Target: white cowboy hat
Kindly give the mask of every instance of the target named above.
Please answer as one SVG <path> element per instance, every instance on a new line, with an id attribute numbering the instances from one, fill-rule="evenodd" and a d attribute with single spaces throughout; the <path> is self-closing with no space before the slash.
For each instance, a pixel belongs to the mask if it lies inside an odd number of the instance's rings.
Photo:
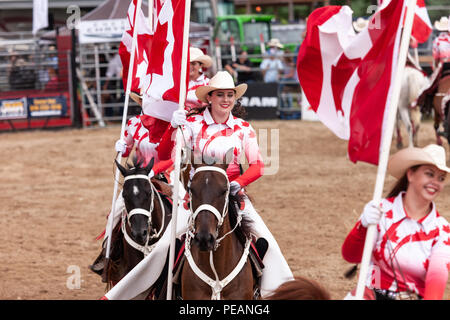
<path id="1" fill-rule="evenodd" d="M 387 172 L 399 180 L 406 172 L 410 168 L 417 165 L 423 165 L 428 164 L 436 166 L 439 169 L 446 172 L 450 172 L 450 168 L 446 164 L 446 152 L 444 148 L 435 144 L 431 144 L 423 148 L 409 147 L 401 150 L 390 157 L 387 168 Z"/>
<path id="2" fill-rule="evenodd" d="M 450 31 L 449 20 L 447 16 L 444 16 L 439 19 L 441 20 L 436 20 L 434 23 L 434 27 L 439 31 Z"/>
<path id="3" fill-rule="evenodd" d="M 198 48 L 192 47 L 191 46 L 189 50 L 190 58 L 190 62 L 194 62 L 196 61 L 202 63 L 205 68 L 209 68 L 212 64 L 212 58 L 209 56 L 204 54 L 202 50 Z"/>
<path id="4" fill-rule="evenodd" d="M 236 99 L 238 99 L 244 94 L 247 89 L 247 84 L 241 84 L 235 87 L 234 81 L 231 75 L 226 71 L 219 71 L 215 76 L 210 79 L 209 85 L 205 86 L 201 86 L 196 89 L 195 93 L 198 99 L 203 102 L 208 103 L 208 101 L 206 98 L 207 94 L 215 90 L 220 90 L 231 89 L 235 90 L 236 94 Z"/>
<path id="5" fill-rule="evenodd" d="M 356 32 L 360 32 L 365 28 L 366 28 L 369 22 L 369 21 L 361 17 L 358 17 L 358 19 L 352 23 L 354 28 Z"/>
<path id="6" fill-rule="evenodd" d="M 272 47 L 277 47 L 281 49 L 285 47 L 281 44 L 281 43 L 279 39 L 275 38 L 272 38 L 267 44 L 267 46 Z"/>

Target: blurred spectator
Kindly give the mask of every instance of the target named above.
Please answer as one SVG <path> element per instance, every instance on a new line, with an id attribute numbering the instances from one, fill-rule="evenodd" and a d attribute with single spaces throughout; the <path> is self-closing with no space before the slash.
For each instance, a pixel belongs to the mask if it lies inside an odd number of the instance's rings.
<path id="1" fill-rule="evenodd" d="M 230 62 L 225 65 L 225 69 L 236 79 L 238 83 L 247 83 L 252 82 L 256 80 L 253 73 L 252 68 L 254 67 L 252 62 L 248 58 L 248 53 L 245 51 L 240 51 L 237 62 L 228 61 Z"/>
<path id="2" fill-rule="evenodd" d="M 9 84 L 11 90 L 16 90 L 35 89 L 36 75 L 33 69 L 33 66 L 29 65 L 24 58 L 20 57 L 13 53 L 10 60 L 11 64 L 9 74 Z"/>
<path id="3" fill-rule="evenodd" d="M 286 107 L 291 109 L 293 100 L 291 93 L 287 93 L 287 99 L 284 98 L 285 88 L 291 86 L 294 82 L 296 87 L 298 81 L 295 63 L 294 65 L 294 60 L 291 54 L 290 50 L 286 49 L 285 54 L 283 58 L 283 68 L 281 78 L 280 76 L 279 92 L 281 96 L 281 100 L 280 103 L 282 108 Z"/>
<path id="4" fill-rule="evenodd" d="M 274 54 L 276 57 L 281 58 L 281 57 L 283 54 L 283 49 L 284 47 L 279 40 L 280 39 L 274 38 L 272 38 L 267 44 L 268 48 L 269 47 L 264 55 Z"/>
<path id="5" fill-rule="evenodd" d="M 45 86 L 45 90 L 51 91 L 55 91 L 58 90 L 58 76 L 56 71 L 54 68 L 50 67 L 49 69 L 48 67 L 48 74 L 49 80 L 46 84 Z"/>
<path id="6" fill-rule="evenodd" d="M 121 101 L 123 91 L 122 76 L 122 72 L 123 68 L 119 53 L 118 52 L 108 61 L 108 66 L 104 75 L 103 74 L 99 75 L 102 77 L 105 76 L 107 78 L 102 87 L 102 90 L 115 91 L 102 94 L 102 103 L 113 103 Z M 114 108 L 110 107 L 105 108 L 105 116 L 114 116 Z M 122 114 L 123 106 L 117 109 L 117 114 Z M 106 60 L 106 57 L 103 55 L 99 55 L 100 59 Z M 100 73 L 104 73 L 104 70 L 100 69 Z M 104 63 L 106 61 L 100 61 L 100 63 Z"/>
<path id="7" fill-rule="evenodd" d="M 268 44 L 269 48 L 265 54 L 265 57 L 261 63 L 260 68 L 263 74 L 264 82 L 268 83 L 273 82 L 279 82 L 280 73 L 283 69 L 283 65 L 280 58 L 283 54 L 282 50 L 283 46 L 277 39 L 271 39 Z"/>

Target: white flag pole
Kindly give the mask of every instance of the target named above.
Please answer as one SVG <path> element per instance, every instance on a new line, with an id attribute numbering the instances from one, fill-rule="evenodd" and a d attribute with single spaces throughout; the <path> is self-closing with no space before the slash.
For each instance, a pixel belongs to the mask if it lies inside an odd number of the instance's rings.
<path id="1" fill-rule="evenodd" d="M 154 24 L 153 20 L 154 8 L 154 2 L 153 0 L 149 0 L 148 3 L 148 20 L 151 32 L 154 34 Z"/>
<path id="2" fill-rule="evenodd" d="M 387 118 L 386 130 L 381 143 L 381 147 L 375 187 L 373 196 L 373 200 L 377 202 L 381 201 L 385 177 L 390 150 L 393 132 L 398 106 L 399 97 L 401 86 L 402 75 L 404 71 L 411 33 L 415 8 L 417 0 L 407 0 L 407 13 L 404 26 L 399 50 L 398 61 L 395 73 L 393 88 Z M 362 300 L 364 295 L 365 284 L 367 276 L 374 243 L 377 232 L 376 225 L 372 224 L 368 226 L 366 236 L 358 282 L 355 297 L 357 299 Z"/>
<path id="3" fill-rule="evenodd" d="M 172 282 L 173 276 L 172 271 L 174 263 L 175 253 L 175 245 L 179 195 L 181 154 L 182 138 L 181 128 L 179 126 L 176 132 L 175 156 L 174 167 L 174 177 L 173 202 L 171 224 L 171 233 L 169 255 L 167 290 L 167 300 L 172 300 Z M 187 61 L 189 37 L 190 10 L 191 6 L 191 0 L 186 0 L 185 5 L 184 25 L 183 32 L 182 58 L 181 65 L 180 83 L 179 102 L 179 110 L 183 110 L 185 101 L 187 88 L 186 87 L 186 77 L 188 61 Z"/>
<path id="4" fill-rule="evenodd" d="M 127 83 L 125 99 L 123 113 L 121 129 L 120 138 L 123 139 L 127 117 L 128 106 L 131 89 L 133 71 L 135 55 L 137 44 L 137 27 L 136 23 L 138 14 L 141 9 L 142 0 L 138 0 L 135 10 L 135 14 L 133 24 L 133 36 L 131 53 L 127 78 Z M 115 210 L 116 200 L 118 188 L 118 181 L 120 177 L 120 172 L 117 167 L 115 173 L 113 197 L 112 202 L 112 208 L 110 213 L 108 217 L 107 226 L 107 234 L 105 235 L 107 238 L 106 255 L 105 253 L 106 261 L 105 268 L 109 261 L 109 256 L 110 252 L 113 218 Z M 119 152 L 116 159 L 119 164 L 123 153 Z"/>

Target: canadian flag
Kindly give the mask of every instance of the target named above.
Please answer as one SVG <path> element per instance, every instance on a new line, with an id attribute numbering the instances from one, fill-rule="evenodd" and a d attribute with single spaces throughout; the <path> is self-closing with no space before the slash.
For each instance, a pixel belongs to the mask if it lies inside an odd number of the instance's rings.
<path id="1" fill-rule="evenodd" d="M 147 74 L 148 63 L 150 55 L 153 33 L 148 23 L 148 20 L 141 9 L 137 7 L 137 0 L 132 0 L 128 9 L 127 18 L 127 24 L 119 48 L 119 54 L 121 58 L 123 69 L 123 75 L 122 77 L 124 88 L 127 88 L 128 73 L 130 61 L 132 46 L 134 27 L 135 25 L 137 28 L 137 39 L 132 78 L 131 91 L 140 94 L 143 88 L 148 87 L 149 78 Z"/>
<path id="2" fill-rule="evenodd" d="M 380 7 L 370 19 L 368 27 L 356 35 L 352 26 L 352 10 L 347 6 L 326 6 L 314 10 L 308 19 L 306 37 L 299 50 L 297 65 L 297 71 L 301 86 L 308 101 L 320 120 L 340 138 L 348 140 L 348 156 L 352 162 L 362 161 L 374 164 L 378 164 L 382 138 L 386 125 L 389 105 L 395 73 L 402 26 L 402 19 L 404 8 L 404 1 L 393 1 Z"/>
<path id="3" fill-rule="evenodd" d="M 417 0 L 417 3 L 414 18 L 411 36 L 419 43 L 422 43 L 427 41 L 432 32 L 433 28 L 425 4 L 425 0 Z"/>
<path id="4" fill-rule="evenodd" d="M 155 32 L 153 36 L 151 48 L 151 59 L 149 60 L 147 72 L 148 77 L 148 85 L 144 88 L 143 95 L 143 104 L 142 106 L 144 114 L 166 121 L 170 121 L 173 113 L 178 108 L 180 95 L 182 60 L 184 26 L 185 0 L 165 0 L 159 12 L 156 24 Z M 189 68 L 186 68 L 185 86 L 187 88 Z M 189 50 L 188 52 L 187 61 L 189 61 Z"/>
<path id="5" fill-rule="evenodd" d="M 432 32 L 433 28 L 426 7 L 425 0 L 417 0 L 416 5 L 414 18 L 412 30 L 411 34 L 413 42 L 413 47 L 417 47 L 418 43 L 422 43 L 427 41 Z M 379 6 L 383 5 L 387 5 L 390 0 L 379 0 Z"/>

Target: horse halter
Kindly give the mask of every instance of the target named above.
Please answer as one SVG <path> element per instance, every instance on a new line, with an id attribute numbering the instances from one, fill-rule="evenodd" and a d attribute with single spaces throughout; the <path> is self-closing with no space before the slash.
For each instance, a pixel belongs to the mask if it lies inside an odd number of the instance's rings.
<path id="1" fill-rule="evenodd" d="M 202 167 L 198 167 L 195 171 L 193 176 L 200 172 L 209 171 L 213 171 L 221 173 L 226 178 L 227 184 L 227 190 L 225 196 L 225 201 L 222 213 L 218 212 L 220 211 L 211 204 L 201 204 L 193 213 L 192 199 L 192 195 L 189 189 L 190 205 L 190 209 L 192 214 L 191 219 L 193 224 L 197 216 L 200 211 L 208 211 L 214 214 L 218 221 L 217 228 L 217 234 L 218 230 L 223 223 L 226 215 L 228 211 L 229 196 L 230 188 L 230 183 L 226 171 L 220 168 L 213 166 L 204 166 Z"/>
<path id="2" fill-rule="evenodd" d="M 152 183 L 150 178 L 146 175 L 142 174 L 137 174 L 124 177 L 124 182 L 128 180 L 137 179 L 142 179 L 146 180 L 150 183 L 151 189 L 151 193 L 150 206 L 149 210 L 142 208 L 135 208 L 122 217 L 122 220 L 125 220 L 125 219 L 131 229 L 130 217 L 136 214 L 140 214 L 144 215 L 148 217 L 148 227 L 149 231 L 145 243 L 145 245 L 141 245 L 135 242 L 128 234 L 126 230 L 124 221 L 123 221 L 122 226 L 122 231 L 126 240 L 131 246 L 144 254 L 144 256 L 148 255 L 153 249 L 155 245 L 148 246 L 149 240 L 157 238 L 160 236 L 164 228 L 165 211 L 163 203 L 161 198 L 158 192 Z M 154 204 L 155 192 L 158 197 L 160 205 L 162 209 L 162 222 L 160 230 L 158 232 L 154 231 L 152 227 L 152 213 L 154 208 Z M 153 231 L 154 234 L 150 235 L 150 231 Z"/>

